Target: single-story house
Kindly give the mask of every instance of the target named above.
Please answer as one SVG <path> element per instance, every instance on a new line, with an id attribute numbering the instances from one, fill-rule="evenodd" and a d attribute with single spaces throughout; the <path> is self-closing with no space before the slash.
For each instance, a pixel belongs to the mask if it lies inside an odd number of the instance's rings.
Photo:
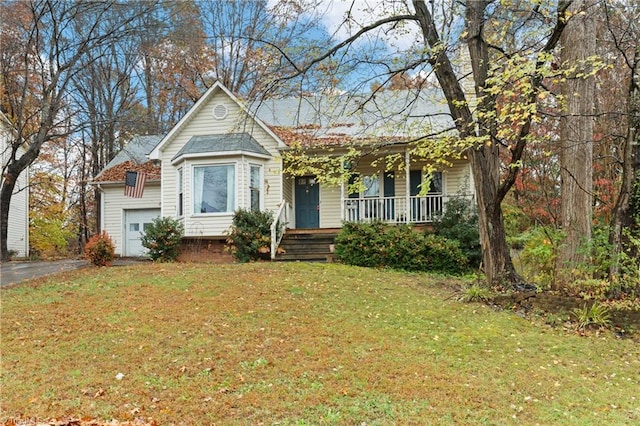
<path id="1" fill-rule="evenodd" d="M 9 210 L 7 242 L 8 251 L 16 257 L 28 257 L 29 253 L 29 168 L 27 167 L 18 177 L 14 189 Z M 0 176 L 0 183 L 4 178 L 4 171 L 12 154 L 10 141 L 13 139 L 14 130 L 11 123 L 7 117 L 0 111 L 0 154 L 2 161 L 2 172 Z M 24 152 L 22 148 L 19 148 L 17 154 L 19 156 Z"/>
<path id="2" fill-rule="evenodd" d="M 422 160 L 412 157 L 408 148 L 414 139 L 409 134 L 416 129 L 450 125 L 446 107 L 434 89 L 433 98 L 423 97 L 417 100 L 402 91 L 388 91 L 379 96 L 375 110 L 358 104 L 362 99 L 344 95 L 318 96 L 266 100 L 252 104 L 244 103 L 220 83 L 215 83 L 165 136 L 136 136 L 93 181 L 101 191 L 102 228 L 110 234 L 120 255 L 135 255 L 145 252 L 139 242 L 140 234 L 153 217 L 168 216 L 182 221 L 187 239 L 223 240 L 231 226 L 234 211 L 241 208 L 271 211 L 289 229 L 333 229 L 341 227 L 344 221 L 361 221 L 380 220 L 390 223 L 429 223 L 444 207 L 448 198 L 457 194 L 472 195 L 473 185 L 470 167 L 466 160 L 453 161 L 449 167 L 431 175 L 429 191 L 421 190 L 425 177 Z M 345 165 L 358 178 L 358 189 L 346 182 L 328 185 L 318 176 L 291 169 L 284 154 L 300 146 L 310 155 L 340 157 L 357 144 L 369 153 Z M 142 197 L 134 198 L 124 195 L 126 171 L 146 172 L 146 184 Z M 406 103 L 403 115 L 391 114 L 384 118 L 384 109 L 395 110 L 400 103 Z M 392 156 L 398 164 L 390 165 L 380 160 L 381 156 Z"/>

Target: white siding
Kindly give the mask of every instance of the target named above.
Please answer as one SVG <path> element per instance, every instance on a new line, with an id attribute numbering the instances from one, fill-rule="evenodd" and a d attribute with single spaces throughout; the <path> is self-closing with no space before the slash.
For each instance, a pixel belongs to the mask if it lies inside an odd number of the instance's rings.
<path id="1" fill-rule="evenodd" d="M 124 195 L 124 183 L 120 184 L 103 184 L 101 188 L 103 193 L 102 198 L 102 220 L 101 229 L 107 232 L 114 242 L 116 255 L 124 256 L 124 231 L 125 209 L 143 209 L 160 208 L 160 185 L 156 182 L 147 182 L 144 190 L 143 197 L 139 198 L 128 197 Z"/>
<path id="2" fill-rule="evenodd" d="M 9 251 L 16 252 L 16 257 L 27 257 L 29 245 L 28 215 L 29 209 L 28 205 L 29 201 L 28 178 L 29 168 L 26 168 L 19 176 L 16 183 L 10 205 L 8 223 L 7 247 Z M 9 141 L 11 137 L 10 132 L 5 123 L 0 118 L 0 149 L 2 161 L 2 166 L 6 165 L 9 159 L 8 155 Z M 22 150 L 18 152 L 21 154 Z"/>
<path id="3" fill-rule="evenodd" d="M 341 188 L 333 186 L 331 187 L 324 187 L 320 186 L 320 228 L 337 228 L 342 226 L 341 213 Z"/>
<path id="4" fill-rule="evenodd" d="M 232 214 L 194 214 L 192 204 L 192 190 L 193 166 L 199 164 L 236 163 L 236 186 L 237 208 L 249 206 L 247 200 L 249 164 L 263 164 L 263 193 L 265 210 L 276 211 L 282 198 L 282 170 L 276 140 L 244 113 L 240 106 L 222 90 L 211 92 L 209 99 L 202 103 L 199 110 L 192 112 L 191 118 L 164 146 L 160 154 L 162 165 L 162 215 L 176 217 L 177 213 L 177 193 L 176 184 L 178 167 L 184 167 L 184 223 L 186 236 L 209 237 L 224 237 L 232 222 Z M 214 135 L 247 132 L 273 156 L 268 159 L 239 155 L 221 157 L 217 156 L 194 159 L 186 159 L 174 165 L 171 161 L 192 136 L 201 135 Z M 225 105 L 228 112 L 226 118 L 219 120 L 213 117 L 212 111 L 215 105 Z"/>
<path id="5" fill-rule="evenodd" d="M 443 170 L 443 175 L 445 194 L 450 195 L 461 195 L 470 194 L 474 192 L 470 163 L 459 161 L 454 163 L 453 167 Z"/>

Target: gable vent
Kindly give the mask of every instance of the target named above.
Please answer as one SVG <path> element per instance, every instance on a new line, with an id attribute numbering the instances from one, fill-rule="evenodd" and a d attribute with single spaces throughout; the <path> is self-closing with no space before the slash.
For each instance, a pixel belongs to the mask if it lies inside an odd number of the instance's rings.
<path id="1" fill-rule="evenodd" d="M 218 120 L 221 120 L 227 117 L 228 111 L 227 107 L 222 104 L 218 104 L 213 107 L 212 112 L 213 117 Z"/>

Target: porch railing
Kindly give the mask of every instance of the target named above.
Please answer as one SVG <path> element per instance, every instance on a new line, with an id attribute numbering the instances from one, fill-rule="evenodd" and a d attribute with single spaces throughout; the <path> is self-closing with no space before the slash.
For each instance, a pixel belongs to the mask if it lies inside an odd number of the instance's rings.
<path id="1" fill-rule="evenodd" d="M 272 260 L 275 259 L 277 253 L 277 249 L 282 239 L 286 225 L 289 219 L 289 210 L 290 210 L 288 202 L 282 200 L 280 204 L 279 208 L 274 217 L 274 220 L 271 226 L 271 242 L 270 255 Z"/>
<path id="2" fill-rule="evenodd" d="M 404 196 L 377 198 L 368 198 L 366 197 L 345 199 L 343 207 L 344 211 L 343 219 L 347 221 L 364 222 L 377 220 L 389 223 L 429 223 L 443 213 L 446 208 L 447 202 L 454 197 L 436 194 L 430 194 L 425 196 L 412 196 L 408 197 Z M 472 199 L 472 196 L 464 196 L 462 197 Z"/>

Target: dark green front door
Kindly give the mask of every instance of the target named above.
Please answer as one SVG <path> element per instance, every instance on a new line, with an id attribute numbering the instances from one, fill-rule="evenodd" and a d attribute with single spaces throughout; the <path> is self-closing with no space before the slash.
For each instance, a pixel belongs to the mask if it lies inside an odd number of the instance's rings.
<path id="1" fill-rule="evenodd" d="M 319 186 L 316 181 L 315 177 L 311 176 L 295 177 L 295 202 L 296 228 L 319 228 Z"/>

